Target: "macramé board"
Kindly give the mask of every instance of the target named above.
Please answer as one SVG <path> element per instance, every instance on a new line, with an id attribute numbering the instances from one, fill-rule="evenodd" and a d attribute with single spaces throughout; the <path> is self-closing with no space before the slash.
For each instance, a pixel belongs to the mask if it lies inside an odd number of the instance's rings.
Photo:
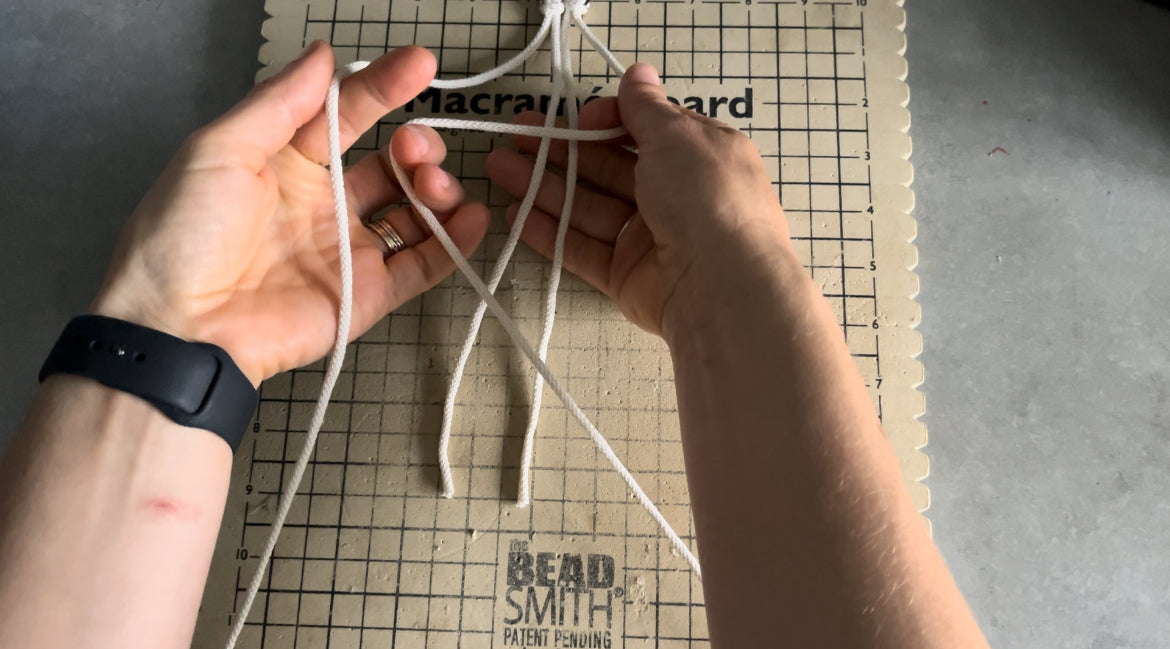
<path id="1" fill-rule="evenodd" d="M 437 440 L 444 389 L 478 298 L 458 276 L 399 309 L 351 346 L 315 453 L 238 646 L 246 649 L 308 647 L 704 647 L 708 645 L 701 585 L 553 395 L 547 393 L 536 445 L 532 507 L 514 505 L 521 441 L 531 395 L 531 370 L 491 317 L 486 320 L 461 390 L 451 450 L 458 495 L 448 501 L 438 495 Z M 901 0 L 596 0 L 586 18 L 622 62 L 649 61 L 663 71 L 668 95 L 747 131 L 765 156 L 789 219 L 796 249 L 833 306 L 901 461 L 907 483 L 921 509 L 927 507 L 925 440 L 919 351 L 915 236 L 905 60 Z M 548 361 L 678 532 L 694 545 L 670 360 L 663 343 L 630 325 L 605 298 L 576 278 L 565 277 Z M 268 0 L 259 78 L 270 76 L 317 37 L 332 41 L 340 61 L 375 58 L 388 49 L 414 42 L 439 56 L 441 77 L 460 77 L 489 68 L 523 48 L 540 24 L 539 0 Z M 321 363 L 273 378 L 263 385 L 257 419 L 235 461 L 228 505 L 193 646 L 221 647 L 269 530 L 277 496 L 299 452 L 324 369 Z M 514 75 L 483 88 L 428 94 L 390 116 L 352 149 L 349 162 L 387 142 L 395 124 L 429 114 L 506 121 L 550 91 L 547 49 Z M 463 180 L 470 196 L 498 210 L 512 199 L 485 179 L 484 158 L 503 137 L 449 132 L 447 169 Z M 536 333 L 549 264 L 522 248 L 497 294 L 532 339 Z M 613 94 L 617 81 L 574 32 L 575 65 L 589 94 Z M 486 277 L 503 243 L 506 228 L 499 218 L 472 264 Z"/>

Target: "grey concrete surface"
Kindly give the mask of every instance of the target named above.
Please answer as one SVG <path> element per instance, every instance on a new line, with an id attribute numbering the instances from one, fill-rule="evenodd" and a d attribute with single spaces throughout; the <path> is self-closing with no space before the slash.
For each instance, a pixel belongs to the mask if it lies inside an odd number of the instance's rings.
<path id="1" fill-rule="evenodd" d="M 121 225 L 187 133 L 227 109 L 252 86 L 263 14 L 262 3 L 233 0 L 168 1 L 164 0 L 96 0 L 85 2 L 62 0 L 8 0 L 0 5 L 0 182 L 0 208 L 7 234 L 0 241 L 0 288 L 4 301 L 0 322 L 5 342 L 0 353 L 0 439 L 4 439 L 21 417 L 35 387 L 35 374 L 46 352 L 68 318 L 85 308 L 98 287 Z"/>
<path id="2" fill-rule="evenodd" d="M 1133 0 L 1038 0 L 1034 2 L 938 0 L 910 3 L 908 28 L 925 353 L 935 536 L 993 645 L 1034 649 L 1160 647 L 1170 645 L 1170 395 L 1170 13 Z M 185 134 L 227 107 L 251 85 L 262 15 L 259 1 L 11 0 L 0 7 L 0 205 L 6 228 L 1 241 L 0 443 L 14 430 L 34 389 L 36 368 L 60 327 L 92 297 L 122 221 Z"/>
<path id="3" fill-rule="evenodd" d="M 921 266 L 924 350 L 935 536 L 994 646 L 1110 649 L 1170 646 L 1170 325 L 1170 102 L 1170 13 L 1140 2 L 918 2 L 908 8 L 908 48 Z M 1011 154 L 987 156 L 998 145 Z"/>

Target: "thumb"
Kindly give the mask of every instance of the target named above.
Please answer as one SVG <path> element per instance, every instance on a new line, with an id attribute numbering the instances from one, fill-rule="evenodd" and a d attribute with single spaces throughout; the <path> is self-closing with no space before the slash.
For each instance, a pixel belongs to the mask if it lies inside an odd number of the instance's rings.
<path id="1" fill-rule="evenodd" d="M 640 148 L 652 143 L 667 132 L 663 127 L 681 116 L 673 104 L 668 101 L 659 77 L 654 67 L 645 63 L 636 63 L 629 68 L 621 80 L 618 92 L 618 106 L 622 122 Z"/>
<path id="2" fill-rule="evenodd" d="M 206 135 L 229 144 L 239 152 L 258 154 L 256 161 L 262 166 L 266 160 L 287 145 L 297 130 L 323 109 L 325 96 L 332 78 L 334 61 L 331 50 L 323 41 L 317 41 L 308 47 L 301 55 L 278 74 L 260 84 L 242 101 L 205 129 Z"/>

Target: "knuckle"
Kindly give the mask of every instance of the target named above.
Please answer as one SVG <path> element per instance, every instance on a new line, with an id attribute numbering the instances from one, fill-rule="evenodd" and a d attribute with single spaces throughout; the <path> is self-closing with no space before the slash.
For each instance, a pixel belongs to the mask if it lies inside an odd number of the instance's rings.
<path id="1" fill-rule="evenodd" d="M 375 102 L 388 110 L 396 108 L 395 102 L 389 97 L 381 86 L 369 75 L 354 75 L 352 78 L 361 84 L 361 89 Z"/>
<path id="2" fill-rule="evenodd" d="M 719 125 L 705 130 L 711 147 L 730 163 L 737 165 L 749 164 L 753 161 L 760 158 L 760 152 L 754 141 L 744 133 L 733 127 L 725 125 Z"/>
<path id="3" fill-rule="evenodd" d="M 653 140 L 645 144 L 661 150 L 685 150 L 689 148 L 693 148 L 702 141 L 702 134 L 696 129 L 697 125 L 694 120 L 681 110 L 664 111 L 659 115 L 655 117 L 654 136 Z M 643 143 L 639 143 L 641 149 Z"/>
<path id="4" fill-rule="evenodd" d="M 572 263 L 572 260 L 577 260 L 585 257 L 589 253 L 587 241 L 583 238 L 579 237 L 566 238 L 565 242 L 564 257 L 567 263 Z M 550 256 L 553 251 L 550 245 L 547 255 Z"/>
<path id="5" fill-rule="evenodd" d="M 338 116 L 338 129 L 343 138 L 355 139 L 361 136 L 363 133 L 354 123 L 351 116 L 340 110 Z"/>
<path id="6" fill-rule="evenodd" d="M 417 263 L 425 285 L 429 287 L 434 286 L 442 279 L 444 275 L 439 268 L 437 268 L 432 259 L 426 255 L 420 254 L 417 257 Z"/>
<path id="7" fill-rule="evenodd" d="M 677 106 L 672 106 L 670 110 L 661 111 L 661 115 L 658 116 L 663 129 L 667 131 L 684 131 L 688 132 L 692 130 L 694 125 L 694 120 L 684 111 L 687 110 Z"/>
<path id="8" fill-rule="evenodd" d="M 758 147 L 752 139 L 741 132 L 730 127 L 726 127 L 730 132 L 730 145 L 737 155 L 747 158 L 757 158 L 760 154 Z"/>

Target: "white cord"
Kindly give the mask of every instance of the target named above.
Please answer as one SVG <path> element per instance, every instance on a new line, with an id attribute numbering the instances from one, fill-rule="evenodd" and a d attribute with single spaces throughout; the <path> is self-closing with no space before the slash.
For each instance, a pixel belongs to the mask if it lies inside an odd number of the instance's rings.
<path id="1" fill-rule="evenodd" d="M 687 560 L 697 577 L 701 578 L 701 568 L 697 559 L 626 468 L 599 431 L 521 333 L 518 327 L 460 252 L 432 211 L 420 201 L 409 183 L 409 178 L 396 159 L 391 156 L 390 161 L 404 193 L 471 285 L 503 327 L 515 344 L 544 378 L 551 390 L 558 396 L 575 419 L 586 429 L 597 448 L 619 474 L 640 503 L 655 520 L 674 548 Z"/>
<path id="2" fill-rule="evenodd" d="M 449 445 L 452 432 L 456 399 L 463 375 L 487 308 L 486 303 L 481 300 L 474 314 L 451 377 L 443 409 L 438 455 L 443 496 L 451 499 L 454 495 L 454 486 L 449 458 Z M 494 293 L 501 281 L 519 241 L 521 232 L 533 206 L 546 168 L 552 135 L 542 135 L 531 180 L 507 239 L 493 269 L 488 286 L 489 292 Z M 563 78 L 557 71 L 559 53 L 554 51 L 553 86 L 550 103 L 550 107 L 558 106 L 563 90 Z M 485 123 L 486 127 L 499 129 L 495 132 L 520 134 L 529 132 L 522 125 Z M 441 121 L 443 128 L 478 128 L 481 123 L 468 120 L 447 119 Z M 556 110 L 550 109 L 545 119 L 545 129 L 554 129 Z M 559 37 L 559 22 L 553 21 L 553 39 Z M 428 125 L 438 129 L 440 120 L 429 120 Z"/>
<path id="3" fill-rule="evenodd" d="M 555 18 L 554 14 L 546 10 L 537 33 L 530 43 L 516 56 L 492 69 L 464 79 L 435 79 L 431 82 L 430 87 L 442 89 L 457 89 L 478 86 L 497 79 L 516 69 L 533 56 L 546 39 Z"/>
<path id="4" fill-rule="evenodd" d="M 617 138 L 626 133 L 624 128 L 601 130 L 581 130 L 576 128 L 576 97 L 569 93 L 570 129 L 550 127 L 557 110 L 550 108 L 544 127 L 440 118 L 420 118 L 408 122 L 438 128 L 461 129 L 542 137 L 528 191 L 522 202 L 508 240 L 486 285 L 464 258 L 434 215 L 418 198 L 400 164 L 391 156 L 391 162 L 403 192 L 482 299 L 459 357 L 444 407 L 444 426 L 440 439 L 439 459 L 445 497 L 453 495 L 448 449 L 455 394 L 485 311 L 490 309 L 515 344 L 525 355 L 574 417 L 589 433 L 594 443 L 623 479 L 642 505 L 651 515 L 677 551 L 688 561 L 696 575 L 701 579 L 701 569 L 697 559 L 647 496 L 604 438 L 549 369 L 541 353 L 534 349 L 494 297 L 494 291 L 502 277 L 503 269 L 513 253 L 525 220 L 533 207 L 535 196 L 547 164 L 549 138 L 569 140 L 571 174 L 566 170 L 571 182 L 566 184 L 566 197 L 558 230 L 552 287 L 547 301 L 542 336 L 542 345 L 547 352 L 546 337 L 551 335 L 552 319 L 555 313 L 555 290 L 563 263 L 563 241 L 570 217 L 577 170 L 576 142 Z M 563 21 L 552 23 L 554 84 L 551 107 L 557 106 L 563 86 L 572 84 L 572 71 L 567 36 L 568 16 Z M 538 381 L 525 447 L 522 472 L 526 473 L 531 460 L 531 442 L 540 402 Z M 545 6 L 563 11 L 565 4 L 571 8 L 573 17 L 579 26 L 583 26 L 584 0 L 569 0 L 564 4 L 546 1 Z M 592 33 L 587 37 L 599 51 L 609 52 Z M 521 484 L 521 500 L 529 486 L 525 478 Z"/>
<path id="5" fill-rule="evenodd" d="M 419 200 L 404 170 L 391 154 L 390 161 L 403 192 L 482 300 L 454 372 L 444 411 L 444 427 L 440 445 L 440 464 L 443 475 L 445 496 L 454 495 L 447 455 L 455 394 L 485 311 L 489 309 L 537 371 L 534 402 L 525 436 L 519 505 L 529 504 L 529 474 L 535 430 L 539 415 L 543 380 L 589 434 L 596 447 L 611 464 L 678 552 L 687 560 L 696 576 L 701 579 L 701 567 L 696 557 L 641 488 L 602 435 L 544 362 L 555 316 L 556 297 L 563 265 L 564 241 L 571 215 L 578 165 L 578 141 L 603 141 L 625 135 L 626 129 L 578 130 L 576 96 L 567 32 L 571 17 L 584 36 L 619 74 L 625 70 L 582 20 L 587 0 L 543 0 L 545 16 L 535 38 L 522 53 L 494 69 L 463 80 L 435 80 L 433 88 L 462 88 L 500 78 L 532 57 L 551 31 L 553 38 L 553 89 L 549 112 L 543 127 L 438 118 L 413 119 L 410 123 L 434 127 L 542 137 L 530 185 L 488 285 L 474 271 L 430 209 Z M 341 68 L 332 80 L 325 103 L 330 161 L 329 170 L 335 204 L 340 272 L 339 312 L 336 337 L 303 448 L 282 493 L 270 532 L 224 648 L 234 649 L 258 593 L 278 539 L 312 454 L 345 356 L 352 314 L 352 256 L 340 144 L 338 108 L 340 81 L 369 64 L 359 61 Z M 545 170 L 551 141 L 555 138 L 570 142 L 566 173 L 566 192 L 554 250 L 553 269 L 544 310 L 539 352 L 533 348 L 493 295 L 516 247 L 523 224 L 531 210 Z M 554 128 L 555 117 L 562 93 L 566 95 L 570 128 Z"/>
<path id="6" fill-rule="evenodd" d="M 413 124 L 422 124 L 437 129 L 463 130 L 472 129 L 483 132 L 518 135 L 575 141 L 602 141 L 611 140 L 627 134 L 627 130 L 623 127 L 593 130 L 578 130 L 549 126 L 527 126 L 509 123 L 467 120 L 450 118 L 417 118 L 409 122 Z"/>
<path id="7" fill-rule="evenodd" d="M 554 246 L 554 251 L 538 349 L 540 359 L 547 362 L 547 355 L 555 318 L 556 306 L 564 259 L 564 242 L 568 231 L 577 182 L 578 164 L 578 142 L 570 139 L 567 143 L 568 152 L 565 173 L 565 194 Z M 522 508 L 530 505 L 530 476 L 536 431 L 542 406 L 543 386 L 543 376 L 537 372 L 534 378 L 531 407 L 522 448 L 517 505 Z M 566 11 L 560 26 L 563 37 L 559 39 L 561 72 L 565 79 L 566 87 L 568 121 L 570 130 L 578 130 L 578 112 L 575 100 L 577 96 L 573 73 L 569 40 L 563 36 L 568 30 L 571 14 Z"/>
<path id="8" fill-rule="evenodd" d="M 444 406 L 438 453 L 443 494 L 447 498 L 454 497 L 454 486 L 449 457 L 449 446 L 452 433 L 456 400 L 462 377 L 482 324 L 488 306 L 481 300 L 472 319 L 453 372 Z M 494 267 L 488 287 L 494 295 L 518 244 L 521 232 L 534 205 L 547 165 L 551 135 L 543 135 L 534 165 L 534 172 L 507 239 Z M 550 102 L 550 109 L 545 117 L 545 128 L 552 129 L 561 97 L 564 93 L 567 104 L 575 104 L 576 95 L 564 92 L 565 84 L 572 79 L 564 74 L 566 34 L 570 14 L 561 4 L 545 3 L 546 21 L 551 19 L 553 91 Z M 522 461 L 517 505 L 526 506 L 529 502 L 527 465 Z M 530 410 L 530 421 L 539 416 L 540 402 L 540 376 L 536 377 L 537 387 Z M 479 123 L 466 120 L 451 120 L 453 128 L 477 128 Z M 521 456 L 527 457 L 531 450 L 533 432 L 525 436 L 525 449 Z M 531 134 L 526 127 L 508 124 L 509 129 L 514 133 Z M 540 353 L 541 360 L 547 359 L 547 344 Z"/>
<path id="9" fill-rule="evenodd" d="M 464 129 L 543 137 L 534 164 L 533 175 L 506 242 L 493 270 L 487 287 L 494 293 L 513 255 L 522 229 L 535 203 L 535 199 L 547 165 L 549 138 L 577 140 L 566 135 L 575 129 L 553 128 L 556 109 L 549 110 L 544 128 L 509 124 L 452 119 L 415 120 L 437 128 Z M 481 301 L 475 312 L 460 350 L 444 402 L 438 453 L 442 493 L 447 499 L 454 496 L 454 485 L 449 456 L 450 439 L 453 431 L 455 406 L 463 375 L 486 313 L 486 304 Z M 543 3 L 546 23 L 555 11 L 561 20 L 551 20 L 553 92 L 549 106 L 558 107 L 564 85 L 574 84 L 568 31 L 571 18 L 586 33 L 584 14 L 588 3 L 581 0 L 571 0 L 567 3 L 547 0 Z M 523 447 L 517 505 L 525 508 L 530 502 L 530 472 L 536 423 L 539 419 L 542 400 L 541 377 L 537 375 Z M 560 263 L 554 258 L 550 296 L 542 326 L 542 341 L 550 337 L 564 252 Z M 625 70 L 592 33 L 588 32 L 586 37 L 621 74 Z M 608 140 L 625 134 L 623 127 L 601 131 L 587 131 L 587 139 Z M 572 115 L 576 115 L 576 89 L 565 94 L 567 109 Z M 577 181 L 566 182 L 567 205 L 572 206 L 572 193 Z M 562 248 L 568 221 L 563 219 L 558 233 Z M 547 341 L 540 346 L 540 358 L 547 359 Z"/>
<path id="10" fill-rule="evenodd" d="M 614 70 L 619 77 L 625 74 L 626 68 L 620 63 L 609 49 L 604 45 L 587 24 L 584 19 L 584 14 L 589 2 L 581 3 L 573 3 L 571 7 L 574 19 L 581 33 L 599 55 L 601 55 L 611 69 Z"/>
<path id="11" fill-rule="evenodd" d="M 349 234 L 349 221 L 339 139 L 338 100 L 340 80 L 365 67 L 368 63 L 358 62 L 345 67 L 337 73 L 331 83 L 325 106 L 328 128 L 328 144 L 331 162 L 329 170 L 335 205 L 340 273 L 340 285 L 337 333 L 324 377 L 321 392 L 316 403 L 304 445 L 281 496 L 272 526 L 238 615 L 235 619 L 225 648 L 233 649 L 244 626 L 252 605 L 262 583 L 264 574 L 314 449 L 332 392 L 340 375 L 349 336 L 352 308 L 352 255 Z"/>

